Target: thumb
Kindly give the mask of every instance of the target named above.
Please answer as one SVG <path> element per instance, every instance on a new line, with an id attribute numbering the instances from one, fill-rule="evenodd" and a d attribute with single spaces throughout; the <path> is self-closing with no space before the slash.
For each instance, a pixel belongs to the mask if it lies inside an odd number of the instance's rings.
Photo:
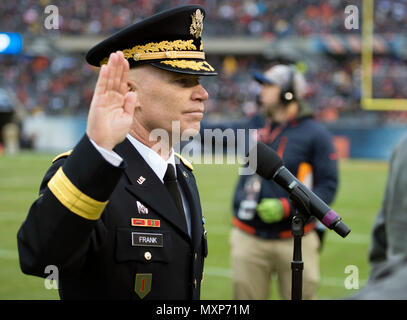
<path id="1" fill-rule="evenodd" d="M 124 112 L 129 114 L 132 115 L 133 115 L 136 107 L 138 103 L 138 97 L 136 92 L 132 91 L 131 92 L 127 92 L 125 96 L 124 107 Z"/>

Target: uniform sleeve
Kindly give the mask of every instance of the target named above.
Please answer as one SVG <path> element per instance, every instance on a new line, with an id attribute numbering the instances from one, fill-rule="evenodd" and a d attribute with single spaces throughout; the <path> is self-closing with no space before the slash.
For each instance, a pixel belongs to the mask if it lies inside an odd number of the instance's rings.
<path id="1" fill-rule="evenodd" d="M 407 249 L 406 245 L 407 241 L 407 199 L 406 195 L 407 185 L 407 139 L 405 139 L 396 147 L 390 167 L 390 171 L 386 188 L 385 198 L 383 202 L 384 225 L 386 238 L 388 245 L 387 251 L 388 259 L 393 259 L 399 256 L 403 256 L 407 253 Z"/>
<path id="2" fill-rule="evenodd" d="M 378 269 L 383 265 L 386 260 L 387 240 L 385 225 L 385 219 L 384 212 L 382 207 L 377 216 L 374 223 L 371 238 L 369 249 L 369 262 L 371 267 L 369 277 L 369 279 L 375 278 Z"/>
<path id="3" fill-rule="evenodd" d="M 68 274 L 79 270 L 85 260 L 90 248 L 99 246 L 106 235 L 106 230 L 100 217 L 108 204 L 109 198 L 117 184 L 125 168 L 125 162 L 116 167 L 107 162 L 91 143 L 86 134 L 77 145 L 69 157 L 55 161 L 46 174 L 41 184 L 39 197 L 34 202 L 29 210 L 27 217 L 18 231 L 17 237 L 20 265 L 24 273 L 44 277 L 44 269 L 49 265 L 54 265 L 58 267 L 60 274 Z"/>
<path id="4" fill-rule="evenodd" d="M 110 151 L 103 148 L 99 146 L 91 139 L 89 139 L 92 144 L 99 152 L 107 162 L 108 162 L 114 166 L 117 167 L 121 164 L 123 160 L 118 154 L 113 151 Z"/>
<path id="5" fill-rule="evenodd" d="M 313 170 L 313 192 L 321 198 L 328 205 L 333 202 L 337 189 L 338 181 L 337 155 L 333 143 L 333 139 L 330 133 L 325 128 L 321 128 L 314 137 L 311 152 L 311 163 Z"/>
<path id="6" fill-rule="evenodd" d="M 389 164 L 389 171 L 385 191 L 381 208 L 376 218 L 373 226 L 371 243 L 369 250 L 369 260 L 371 268 L 369 279 L 374 278 L 377 273 L 388 260 L 396 260 L 406 255 L 407 251 L 406 247 L 407 237 L 407 197 L 405 196 L 407 188 L 407 138 L 404 138 L 394 149 Z"/>

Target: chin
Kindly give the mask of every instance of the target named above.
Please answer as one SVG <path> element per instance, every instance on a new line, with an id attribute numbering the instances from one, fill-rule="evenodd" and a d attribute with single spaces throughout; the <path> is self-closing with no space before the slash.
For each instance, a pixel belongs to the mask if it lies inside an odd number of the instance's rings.
<path id="1" fill-rule="evenodd" d="M 191 126 L 181 131 L 181 139 L 182 141 L 189 140 L 189 138 L 194 137 L 198 134 L 199 134 L 200 128 L 200 123 L 196 124 L 198 125 Z"/>

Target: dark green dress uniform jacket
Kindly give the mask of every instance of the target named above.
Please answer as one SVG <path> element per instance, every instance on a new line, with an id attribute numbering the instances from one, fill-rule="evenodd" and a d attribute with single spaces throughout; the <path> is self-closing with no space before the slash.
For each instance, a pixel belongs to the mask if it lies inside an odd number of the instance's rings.
<path id="1" fill-rule="evenodd" d="M 56 160 L 48 170 L 40 187 L 40 195 L 30 208 L 27 218 L 18 232 L 18 248 L 21 269 L 24 273 L 44 277 L 50 275 L 44 271 L 48 265 L 57 266 L 59 273 L 59 292 L 62 299 L 199 299 L 204 260 L 207 254 L 206 235 L 197 187 L 191 168 L 183 162 L 177 164 L 177 177 L 189 204 L 191 217 L 192 238 L 188 234 L 186 222 L 178 212 L 175 204 L 164 185 L 128 140 L 116 146 L 115 150 L 125 161 L 117 168 L 108 163 L 94 147 L 85 135 L 71 153 Z M 151 224 L 151 220 L 159 220 L 159 227 L 131 226 L 131 218 L 144 219 L 145 224 Z M 141 205 L 148 210 L 140 210 Z"/>

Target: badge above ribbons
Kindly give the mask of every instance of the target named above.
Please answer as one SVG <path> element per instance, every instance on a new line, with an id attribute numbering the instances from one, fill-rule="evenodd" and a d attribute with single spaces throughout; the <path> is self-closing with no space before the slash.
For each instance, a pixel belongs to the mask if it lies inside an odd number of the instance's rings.
<path id="1" fill-rule="evenodd" d="M 151 291 L 152 279 L 152 274 L 150 273 L 137 273 L 135 279 L 135 286 L 134 290 L 137 295 L 142 299 Z"/>
<path id="2" fill-rule="evenodd" d="M 143 214 L 148 214 L 149 210 L 148 212 L 148 208 L 147 208 L 142 204 L 138 201 L 137 200 L 137 205 L 138 213 Z"/>

